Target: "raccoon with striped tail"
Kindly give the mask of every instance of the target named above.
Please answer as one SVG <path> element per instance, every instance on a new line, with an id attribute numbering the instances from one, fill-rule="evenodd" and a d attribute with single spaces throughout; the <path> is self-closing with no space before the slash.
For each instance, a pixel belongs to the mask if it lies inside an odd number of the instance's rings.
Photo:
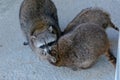
<path id="1" fill-rule="evenodd" d="M 108 59 L 114 66 L 115 68 L 116 64 L 116 59 L 112 54 L 110 50 L 110 47 L 109 40 L 105 31 L 100 25 L 93 23 L 83 23 L 77 26 L 73 26 L 76 27 L 70 31 L 59 38 L 58 42 L 54 45 L 53 44 L 50 51 L 50 55 L 52 56 L 48 56 L 47 60 L 52 64 L 59 67 L 65 67 L 72 68 L 74 70 L 81 69 L 85 69 L 90 67 L 94 65 L 101 55 L 105 55 Z"/>

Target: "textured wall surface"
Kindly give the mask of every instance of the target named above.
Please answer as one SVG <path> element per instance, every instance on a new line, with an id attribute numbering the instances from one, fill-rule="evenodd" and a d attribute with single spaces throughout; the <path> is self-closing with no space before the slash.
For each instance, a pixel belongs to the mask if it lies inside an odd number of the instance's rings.
<path id="1" fill-rule="evenodd" d="M 114 80 L 115 70 L 113 67 L 103 55 L 98 61 L 92 68 L 85 70 L 73 71 L 67 68 L 60 67 L 55 67 L 51 65 L 46 61 L 43 61 L 39 60 L 37 56 L 33 53 L 29 47 L 30 46 L 23 46 L 22 44 L 25 39 L 20 29 L 19 20 L 19 8 L 22 1 L 23 0 L 0 0 L 0 80 Z M 112 21 L 114 22 L 116 26 L 120 26 L 120 1 L 118 0 L 53 0 L 58 10 L 59 22 L 60 25 L 62 29 L 63 30 L 68 23 L 83 9 L 89 7 L 98 7 L 102 8 L 110 13 Z M 114 54 L 116 55 L 117 51 L 118 37 L 118 32 L 110 28 L 106 30 L 108 31 L 107 32 L 111 43 L 111 47 Z"/>

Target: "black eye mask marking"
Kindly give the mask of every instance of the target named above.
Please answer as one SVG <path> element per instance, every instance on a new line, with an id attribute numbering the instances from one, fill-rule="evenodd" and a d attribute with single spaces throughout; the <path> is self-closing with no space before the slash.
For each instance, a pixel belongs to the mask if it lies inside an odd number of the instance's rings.
<path id="1" fill-rule="evenodd" d="M 48 46 L 52 46 L 56 41 L 51 41 L 53 42 L 47 43 Z M 46 46 L 45 44 L 39 47 L 40 48 L 44 49 Z"/>

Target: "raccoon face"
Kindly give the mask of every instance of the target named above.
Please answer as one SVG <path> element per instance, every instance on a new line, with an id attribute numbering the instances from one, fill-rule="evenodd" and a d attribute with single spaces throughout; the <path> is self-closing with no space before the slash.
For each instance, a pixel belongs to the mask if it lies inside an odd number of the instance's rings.
<path id="1" fill-rule="evenodd" d="M 32 37 L 31 35 L 31 41 L 35 48 L 36 48 L 40 50 L 41 50 L 39 54 L 45 56 L 47 56 L 49 53 L 50 48 L 51 50 L 51 45 L 52 45 L 56 42 L 57 38 L 57 31 L 52 27 L 54 26 L 50 26 L 46 29 L 42 28 L 39 30 L 38 28 L 34 33 Z M 41 53 L 41 51 L 42 51 L 42 52 Z"/>

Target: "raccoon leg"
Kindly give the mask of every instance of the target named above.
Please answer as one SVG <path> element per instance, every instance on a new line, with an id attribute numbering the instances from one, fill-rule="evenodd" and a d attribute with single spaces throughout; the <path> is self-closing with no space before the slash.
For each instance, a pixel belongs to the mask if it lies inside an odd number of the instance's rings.
<path id="1" fill-rule="evenodd" d="M 119 31 L 119 28 L 117 27 L 110 21 L 109 25 L 116 30 Z"/>
<path id="2" fill-rule="evenodd" d="M 27 41 L 23 42 L 24 47 L 25 46 L 29 45 L 29 38 L 27 34 L 26 36 L 26 40 Z"/>
<path id="3" fill-rule="evenodd" d="M 107 54 L 105 54 L 108 59 L 114 66 L 115 68 L 116 66 L 116 59 L 112 53 L 110 49 L 105 53 Z"/>

